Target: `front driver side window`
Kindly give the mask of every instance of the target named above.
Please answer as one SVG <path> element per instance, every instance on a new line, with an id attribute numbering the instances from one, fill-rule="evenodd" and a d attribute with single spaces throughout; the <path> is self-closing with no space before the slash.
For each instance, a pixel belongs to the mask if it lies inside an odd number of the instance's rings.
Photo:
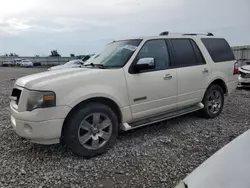
<path id="1" fill-rule="evenodd" d="M 154 40 L 150 40 L 145 43 L 138 54 L 137 59 L 138 60 L 141 58 L 154 58 L 155 64 L 155 69 L 153 70 L 161 70 L 166 69 L 166 68 L 169 64 L 169 56 L 165 40 L 161 40 L 158 39 Z"/>

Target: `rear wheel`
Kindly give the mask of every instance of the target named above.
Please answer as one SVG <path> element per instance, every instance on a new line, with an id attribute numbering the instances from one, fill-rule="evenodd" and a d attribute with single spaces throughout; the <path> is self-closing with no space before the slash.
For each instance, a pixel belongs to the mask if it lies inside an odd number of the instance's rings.
<path id="1" fill-rule="evenodd" d="M 73 152 L 78 155 L 88 157 L 92 157 L 96 155 L 100 154 L 108 150 L 109 147 L 113 145 L 118 133 L 118 120 L 114 112 L 107 106 L 103 104 L 95 103 L 89 103 L 91 104 L 85 105 L 74 112 L 69 118 L 66 122 L 63 134 L 64 138 L 65 144 L 70 147 Z"/>
<path id="2" fill-rule="evenodd" d="M 221 112 L 223 108 L 224 104 L 224 93 L 222 89 L 219 85 L 211 85 L 207 90 L 203 99 L 204 108 L 202 110 L 202 115 L 207 118 L 214 118 L 218 116 Z"/>

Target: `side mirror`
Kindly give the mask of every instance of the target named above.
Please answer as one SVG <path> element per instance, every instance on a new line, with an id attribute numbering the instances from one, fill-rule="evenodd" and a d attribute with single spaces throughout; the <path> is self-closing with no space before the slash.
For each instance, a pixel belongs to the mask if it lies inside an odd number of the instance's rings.
<path id="1" fill-rule="evenodd" d="M 145 70 L 154 69 L 155 67 L 155 63 L 154 58 L 141 58 L 141 60 L 140 58 L 135 66 L 136 71 L 139 72 L 143 70 Z"/>

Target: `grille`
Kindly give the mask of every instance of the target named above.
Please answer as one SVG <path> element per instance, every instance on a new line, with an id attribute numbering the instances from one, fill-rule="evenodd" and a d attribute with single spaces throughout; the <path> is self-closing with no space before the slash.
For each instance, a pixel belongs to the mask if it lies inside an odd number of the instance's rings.
<path id="1" fill-rule="evenodd" d="M 16 104 L 20 103 L 19 102 L 19 101 L 21 94 L 22 91 L 20 89 L 14 88 L 12 91 L 11 97 L 12 96 L 15 100 Z"/>
<path id="2" fill-rule="evenodd" d="M 246 86 L 250 86 L 250 83 L 241 83 L 241 85 Z"/>
<path id="3" fill-rule="evenodd" d="M 244 78 L 250 78 L 250 73 L 248 73 L 240 72 L 241 77 Z"/>

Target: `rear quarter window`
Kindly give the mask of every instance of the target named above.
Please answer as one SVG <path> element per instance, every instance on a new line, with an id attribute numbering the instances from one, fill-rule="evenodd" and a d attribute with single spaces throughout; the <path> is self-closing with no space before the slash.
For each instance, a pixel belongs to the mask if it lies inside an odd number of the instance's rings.
<path id="1" fill-rule="evenodd" d="M 225 39 L 221 38 L 202 38 L 201 40 L 205 46 L 209 53 L 213 61 L 217 63 L 220 62 L 230 61 L 235 60 L 235 57 L 229 45 Z"/>

